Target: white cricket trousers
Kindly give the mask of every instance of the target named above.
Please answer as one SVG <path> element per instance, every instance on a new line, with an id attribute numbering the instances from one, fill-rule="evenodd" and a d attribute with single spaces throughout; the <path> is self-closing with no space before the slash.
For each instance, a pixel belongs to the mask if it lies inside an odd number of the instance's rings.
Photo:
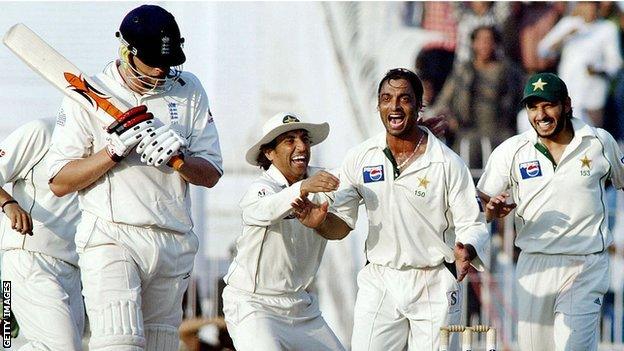
<path id="1" fill-rule="evenodd" d="M 283 350 L 294 351 L 340 351 L 345 350 L 340 342 L 321 315 L 316 297 L 304 291 L 294 294 L 273 296 L 256 294 L 243 291 L 227 285 L 223 292 L 224 313 L 228 330 L 237 351 L 279 351 Z"/>
<path id="2" fill-rule="evenodd" d="M 461 316 L 461 288 L 452 273 L 444 265 L 428 268 L 399 270 L 375 264 L 369 263 L 359 273 L 357 278 L 358 290 L 354 312 L 354 324 L 351 345 L 353 351 L 400 351 L 405 350 L 438 351 L 440 327 L 452 324 L 459 324 Z M 452 345 L 456 345 L 458 339 L 453 334 Z"/>
<path id="3" fill-rule="evenodd" d="M 517 266 L 518 324 L 518 341 L 521 351 L 586 351 L 597 350 L 598 342 L 598 327 L 601 305 L 609 284 L 609 258 L 606 252 L 588 255 L 551 255 L 526 253 L 522 252 L 519 257 Z"/>
<path id="4" fill-rule="evenodd" d="M 177 351 L 179 342 L 178 328 L 182 320 L 182 297 L 187 287 L 199 243 L 196 235 L 191 232 L 183 234 L 157 229 L 139 227 L 108 222 L 83 210 L 82 218 L 77 230 L 76 243 L 83 286 L 83 293 L 92 334 L 89 344 L 90 351 Z"/>
<path id="5" fill-rule="evenodd" d="M 19 350 L 62 351 L 77 351 L 82 350 L 82 338 L 84 327 L 84 307 L 81 293 L 80 276 L 78 268 L 62 260 L 44 254 L 17 249 L 4 251 L 2 258 L 2 281 L 11 281 L 12 310 L 20 327 L 20 332 L 29 342 Z"/>

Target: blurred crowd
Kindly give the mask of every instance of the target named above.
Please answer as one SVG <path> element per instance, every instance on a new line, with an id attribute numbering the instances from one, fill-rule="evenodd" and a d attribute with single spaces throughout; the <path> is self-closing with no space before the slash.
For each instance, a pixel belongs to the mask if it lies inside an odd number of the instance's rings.
<path id="1" fill-rule="evenodd" d="M 405 6 L 405 24 L 444 34 L 442 39 L 427 43 L 416 56 L 415 68 L 426 86 L 425 101 L 431 114 L 445 113 L 451 122 L 447 143 L 466 160 L 471 168 L 481 168 L 491 150 L 505 139 L 529 127 L 519 102 L 525 77 L 538 72 L 556 72 L 568 85 L 575 115 L 595 126 L 606 129 L 619 140 L 624 139 L 624 71 L 622 67 L 624 28 L 624 2 L 409 2 Z"/>

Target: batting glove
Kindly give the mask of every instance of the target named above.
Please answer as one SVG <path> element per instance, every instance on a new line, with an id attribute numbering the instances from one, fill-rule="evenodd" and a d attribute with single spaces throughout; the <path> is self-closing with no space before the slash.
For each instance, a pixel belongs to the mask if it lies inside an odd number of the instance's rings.
<path id="1" fill-rule="evenodd" d="M 147 112 L 147 108 L 145 105 L 142 105 L 131 108 L 120 116 L 117 120 L 107 127 L 107 133 L 116 133 L 118 136 L 125 132 L 129 129 L 144 121 L 153 119 L 153 115 L 151 112 Z"/>
<path id="2" fill-rule="evenodd" d="M 147 107 L 144 105 L 132 108 L 120 116 L 119 120 L 111 124 L 107 129 L 108 134 L 106 138 L 107 142 L 106 151 L 113 161 L 118 162 L 128 155 L 131 150 L 142 140 L 144 136 L 150 134 L 153 130 L 153 115 L 147 111 Z"/>
<path id="3" fill-rule="evenodd" d="M 186 147 L 189 144 L 177 126 L 174 124 L 160 127 L 145 137 L 139 144 L 136 149 L 137 153 L 141 154 L 141 161 L 148 165 L 159 166 L 167 163 L 172 156 L 178 154 L 182 148 Z"/>

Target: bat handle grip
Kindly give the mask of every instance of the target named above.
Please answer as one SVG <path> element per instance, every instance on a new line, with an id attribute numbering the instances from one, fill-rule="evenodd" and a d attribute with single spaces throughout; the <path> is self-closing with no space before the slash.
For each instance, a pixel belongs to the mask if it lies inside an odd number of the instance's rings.
<path id="1" fill-rule="evenodd" d="M 171 167 L 176 171 L 180 171 L 180 170 L 184 163 L 184 159 L 182 155 L 178 154 L 180 155 L 175 155 L 172 157 L 171 158 L 167 164 Z"/>

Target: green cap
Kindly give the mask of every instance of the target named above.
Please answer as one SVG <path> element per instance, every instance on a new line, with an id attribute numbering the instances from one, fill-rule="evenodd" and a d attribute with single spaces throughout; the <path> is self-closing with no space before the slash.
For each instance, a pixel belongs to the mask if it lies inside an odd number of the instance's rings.
<path id="1" fill-rule="evenodd" d="M 523 95 L 522 104 L 526 103 L 527 99 L 534 97 L 540 98 L 552 102 L 561 101 L 568 97 L 568 91 L 565 84 L 557 75 L 550 73 L 539 73 L 530 77 L 525 86 Z"/>

